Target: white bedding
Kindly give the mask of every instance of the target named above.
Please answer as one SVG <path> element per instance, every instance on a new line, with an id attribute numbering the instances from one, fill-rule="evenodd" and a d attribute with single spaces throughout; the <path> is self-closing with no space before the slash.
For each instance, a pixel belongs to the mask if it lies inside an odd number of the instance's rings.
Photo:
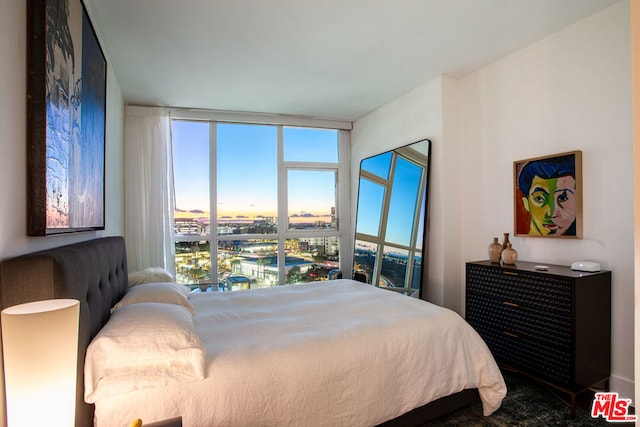
<path id="1" fill-rule="evenodd" d="M 96 427 L 127 426 L 134 418 L 141 418 L 145 423 L 181 415 L 184 427 L 238 426 L 373 426 L 438 398 L 469 388 L 479 388 L 485 416 L 499 408 L 506 391 L 502 376 L 487 347 L 474 330 L 454 312 L 423 301 L 349 280 L 337 280 L 310 284 L 243 291 L 193 294 L 189 297 L 196 310 L 194 320 L 197 332 L 206 350 L 205 379 L 151 389 L 134 391 L 96 401 Z"/>

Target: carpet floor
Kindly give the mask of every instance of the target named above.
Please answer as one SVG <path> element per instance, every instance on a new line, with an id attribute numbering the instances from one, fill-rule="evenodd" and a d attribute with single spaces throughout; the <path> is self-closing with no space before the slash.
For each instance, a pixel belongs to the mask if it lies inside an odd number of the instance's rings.
<path id="1" fill-rule="evenodd" d="M 565 394 L 517 374 L 509 372 L 503 372 L 508 392 L 499 410 L 487 418 L 483 416 L 481 406 L 479 402 L 428 422 L 425 426 L 433 427 L 476 426 L 486 427 L 496 426 L 500 427 L 515 426 L 531 427 L 550 426 L 570 426 L 574 427 L 589 426 L 630 426 L 634 423 L 608 423 L 603 417 L 593 419 L 590 414 L 593 393 L 586 392 L 578 397 L 578 405 L 575 417 L 570 416 L 570 397 Z"/>

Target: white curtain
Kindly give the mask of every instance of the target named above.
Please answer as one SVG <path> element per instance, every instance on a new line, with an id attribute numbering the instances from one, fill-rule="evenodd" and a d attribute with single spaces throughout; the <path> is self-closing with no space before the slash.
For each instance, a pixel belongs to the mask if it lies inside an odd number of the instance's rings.
<path id="1" fill-rule="evenodd" d="M 129 106 L 126 111 L 125 126 L 124 169 L 125 203 L 125 236 L 127 247 L 128 270 L 132 272 L 151 267 L 162 267 L 175 274 L 174 247 L 172 239 L 173 227 L 174 198 L 170 110 L 158 107 L 137 107 Z"/>

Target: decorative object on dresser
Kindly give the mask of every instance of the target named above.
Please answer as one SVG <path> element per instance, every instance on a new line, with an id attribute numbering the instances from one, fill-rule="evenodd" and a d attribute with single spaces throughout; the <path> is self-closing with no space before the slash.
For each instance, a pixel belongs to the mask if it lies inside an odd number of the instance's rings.
<path id="1" fill-rule="evenodd" d="M 514 264 L 516 263 L 518 254 L 516 250 L 514 249 L 513 248 L 511 243 L 507 243 L 507 246 L 502 250 L 501 255 L 501 259 L 504 264 Z"/>
<path id="2" fill-rule="evenodd" d="M 488 249 L 489 256 L 489 260 L 494 263 L 499 263 L 501 258 L 501 253 L 503 249 L 502 245 L 498 242 L 498 238 L 494 236 L 493 241 L 489 246 Z"/>
<path id="3" fill-rule="evenodd" d="M 576 271 L 567 266 L 545 265 L 544 269 L 535 263 L 520 261 L 517 265 L 499 265 L 488 261 L 467 262 L 466 267 L 466 319 L 482 337 L 500 365 L 531 377 L 570 395 L 571 399 L 571 414 L 575 414 L 576 396 L 594 386 L 602 384 L 607 388 L 610 374 L 611 352 L 611 271 L 603 271 L 591 273 Z"/>
<path id="4" fill-rule="evenodd" d="M 574 270 L 589 272 L 596 272 L 601 270 L 601 266 L 600 263 L 589 261 L 577 261 L 571 264 L 571 269 Z"/>
<path id="5" fill-rule="evenodd" d="M 501 247 L 502 245 L 502 250 L 504 250 L 510 242 L 509 237 L 509 233 L 503 233 L 503 241 Z"/>

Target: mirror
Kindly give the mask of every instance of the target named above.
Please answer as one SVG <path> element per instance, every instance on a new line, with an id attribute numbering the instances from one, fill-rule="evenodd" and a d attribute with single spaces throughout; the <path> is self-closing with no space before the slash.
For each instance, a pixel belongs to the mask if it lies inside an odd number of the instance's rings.
<path id="1" fill-rule="evenodd" d="M 414 297 L 421 297 L 422 278 L 426 273 L 425 251 L 427 234 L 425 225 L 428 202 L 428 177 L 431 141 L 427 139 L 361 160 L 360 168 L 355 240 L 353 278 L 357 280 L 390 290 L 401 292 Z"/>

